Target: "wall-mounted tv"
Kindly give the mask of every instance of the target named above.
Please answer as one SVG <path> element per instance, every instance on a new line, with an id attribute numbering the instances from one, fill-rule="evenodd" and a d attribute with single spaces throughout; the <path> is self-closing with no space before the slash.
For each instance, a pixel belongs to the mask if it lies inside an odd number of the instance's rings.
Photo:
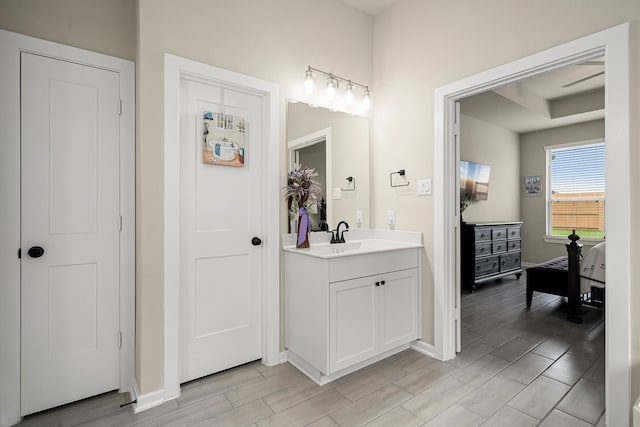
<path id="1" fill-rule="evenodd" d="M 474 201 L 487 200 L 488 196 L 490 169 L 491 166 L 467 161 L 460 161 L 460 186 L 461 194 L 466 194 L 469 200 Z"/>

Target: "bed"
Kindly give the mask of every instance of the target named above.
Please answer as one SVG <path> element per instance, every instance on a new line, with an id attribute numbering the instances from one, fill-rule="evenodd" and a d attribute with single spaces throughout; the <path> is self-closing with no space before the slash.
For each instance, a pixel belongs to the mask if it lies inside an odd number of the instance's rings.
<path id="1" fill-rule="evenodd" d="M 605 242 L 600 243 L 591 248 L 582 256 L 582 245 L 578 243 L 579 237 L 574 231 L 568 238 L 571 242 L 567 246 L 567 256 L 554 258 L 543 263 L 530 267 L 526 271 L 526 302 L 527 310 L 531 307 L 533 292 L 541 292 L 566 297 L 568 301 L 567 309 L 568 313 L 567 320 L 577 323 L 582 323 L 581 306 L 586 305 L 603 308 L 605 295 L 605 255 L 606 251 Z"/>

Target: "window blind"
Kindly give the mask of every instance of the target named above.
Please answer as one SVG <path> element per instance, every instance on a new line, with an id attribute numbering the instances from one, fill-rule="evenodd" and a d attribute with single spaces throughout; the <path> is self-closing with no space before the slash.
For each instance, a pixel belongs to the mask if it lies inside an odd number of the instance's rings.
<path id="1" fill-rule="evenodd" d="M 549 150 L 551 169 L 551 190 L 552 194 L 576 194 L 605 192 L 605 154 L 604 143 L 596 144 L 555 149 Z"/>

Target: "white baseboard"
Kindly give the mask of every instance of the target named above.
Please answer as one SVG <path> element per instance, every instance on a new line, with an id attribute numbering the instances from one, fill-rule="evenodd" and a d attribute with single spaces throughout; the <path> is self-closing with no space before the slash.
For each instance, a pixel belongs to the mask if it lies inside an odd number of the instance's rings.
<path id="1" fill-rule="evenodd" d="M 286 363 L 288 360 L 288 352 L 285 350 L 280 353 L 280 363 Z"/>
<path id="2" fill-rule="evenodd" d="M 135 378 L 132 382 L 132 387 L 134 396 L 133 397 L 136 403 L 132 405 L 134 413 L 138 413 L 152 408 L 163 404 L 165 400 L 164 399 L 164 389 L 157 390 L 147 394 L 141 395 Z"/>
<path id="3" fill-rule="evenodd" d="M 421 340 L 416 340 L 410 344 L 410 348 L 414 350 L 424 354 L 431 357 L 435 358 L 434 353 L 434 349 L 433 345 Z"/>

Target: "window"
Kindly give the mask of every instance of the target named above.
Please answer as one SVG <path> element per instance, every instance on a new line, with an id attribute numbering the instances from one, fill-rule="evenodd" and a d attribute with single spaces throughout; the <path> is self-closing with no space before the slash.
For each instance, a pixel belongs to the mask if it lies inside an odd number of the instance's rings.
<path id="1" fill-rule="evenodd" d="M 604 238 L 605 176 L 605 148 L 603 142 L 592 144 L 546 147 L 548 171 L 547 178 L 547 236 L 568 236 L 574 228 L 581 238 Z"/>

